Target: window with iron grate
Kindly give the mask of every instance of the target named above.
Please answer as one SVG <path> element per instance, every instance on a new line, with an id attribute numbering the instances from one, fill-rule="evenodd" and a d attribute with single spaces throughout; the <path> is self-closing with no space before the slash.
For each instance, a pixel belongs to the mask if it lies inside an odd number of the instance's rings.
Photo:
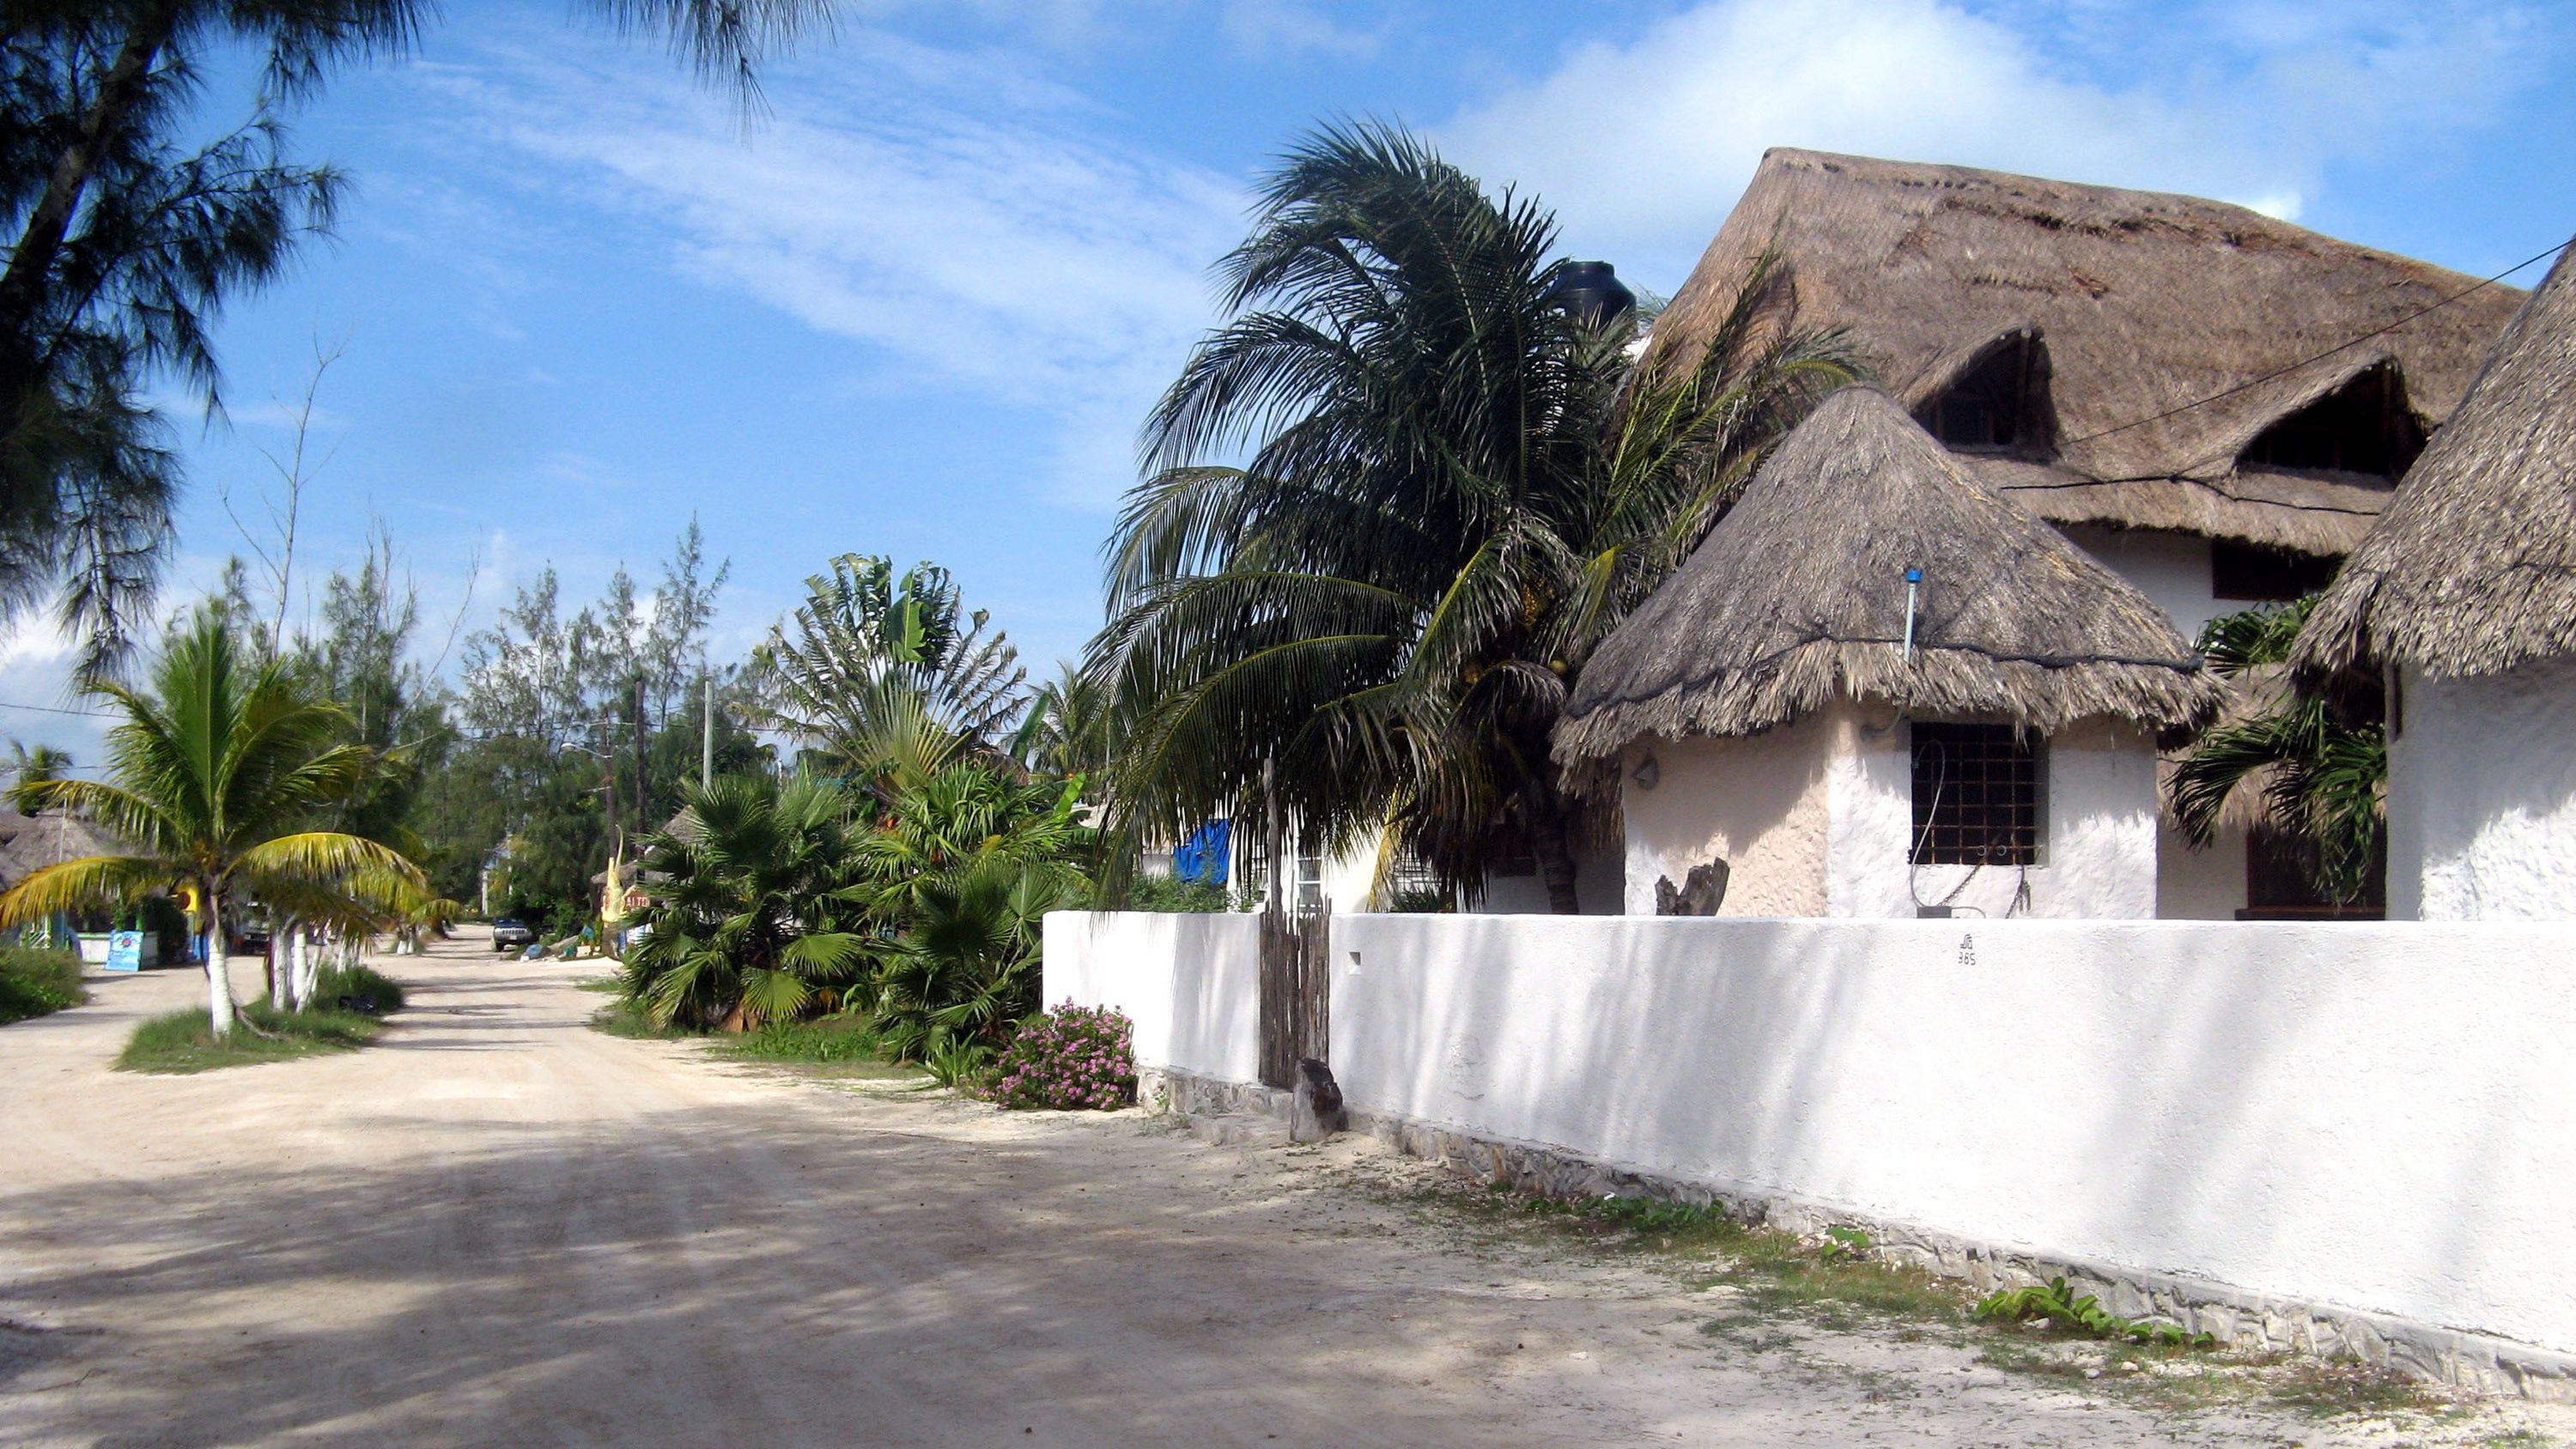
<path id="1" fill-rule="evenodd" d="M 2041 751 L 2029 734 L 2010 725 L 1918 723 L 1912 726 L 1912 801 L 1916 864 L 2023 866 L 2039 864 L 2042 846 Z"/>

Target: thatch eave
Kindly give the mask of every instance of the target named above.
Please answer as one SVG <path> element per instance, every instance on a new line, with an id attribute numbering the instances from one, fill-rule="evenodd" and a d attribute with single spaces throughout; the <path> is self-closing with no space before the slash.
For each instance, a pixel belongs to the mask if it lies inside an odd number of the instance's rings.
<path id="1" fill-rule="evenodd" d="M 2159 608 L 2048 525 L 1982 483 L 1882 391 L 1851 387 L 1829 399 L 1774 452 L 1737 504 L 1663 588 L 1614 632 L 1583 669 L 1555 738 L 1555 758 L 1572 767 L 1612 757 L 1634 738 L 1758 734 L 1841 698 L 1884 700 L 1915 716 L 2003 717 L 2050 732 L 2080 718 L 2109 714 L 2152 727 L 2197 722 L 2217 706 L 2221 692 Z M 1922 568 L 1911 657 L 1905 644 L 1907 567 Z"/>

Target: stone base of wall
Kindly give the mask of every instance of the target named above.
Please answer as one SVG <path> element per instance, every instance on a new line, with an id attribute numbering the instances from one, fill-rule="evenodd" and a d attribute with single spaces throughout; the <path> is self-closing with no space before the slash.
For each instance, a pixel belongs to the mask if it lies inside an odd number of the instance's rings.
<path id="1" fill-rule="evenodd" d="M 1968 1238 L 1738 1184 L 1688 1181 L 1586 1157 L 1567 1149 L 1475 1135 L 1454 1127 L 1351 1108 L 1350 1127 L 1412 1155 L 1527 1192 L 1558 1198 L 1643 1197 L 1719 1207 L 1740 1221 L 1809 1235 L 1831 1225 L 1868 1232 L 1875 1251 L 1969 1283 L 1980 1293 L 2041 1283 L 2062 1275 L 2075 1290 L 2094 1295 L 2118 1317 L 2164 1319 L 2246 1351 L 2279 1351 L 2363 1361 L 2431 1382 L 2552 1402 L 2576 1402 L 2576 1356 L 2394 1317 Z M 1148 1110 L 1194 1118 L 1247 1115 L 1287 1120 L 1291 1092 L 1151 1067 L 1140 1072 L 1139 1099 Z"/>

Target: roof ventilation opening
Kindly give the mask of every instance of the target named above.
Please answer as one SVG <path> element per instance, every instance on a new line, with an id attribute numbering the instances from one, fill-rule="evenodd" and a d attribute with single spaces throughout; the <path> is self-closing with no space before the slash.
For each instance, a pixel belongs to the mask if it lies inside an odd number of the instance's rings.
<path id="1" fill-rule="evenodd" d="M 2425 428 L 2408 406 L 2403 378 L 2393 364 L 2383 362 L 2353 377 L 2340 388 L 2268 427 L 2240 455 L 2240 466 L 2364 474 L 2393 479 L 2402 475 L 2425 445 Z"/>
<path id="2" fill-rule="evenodd" d="M 1953 451 L 2012 455 L 2040 459 L 2053 454 L 2057 422 L 2049 390 L 2050 368 L 2045 342 L 2034 332 L 2016 332 L 1998 340 L 1916 410 L 1917 422 Z"/>

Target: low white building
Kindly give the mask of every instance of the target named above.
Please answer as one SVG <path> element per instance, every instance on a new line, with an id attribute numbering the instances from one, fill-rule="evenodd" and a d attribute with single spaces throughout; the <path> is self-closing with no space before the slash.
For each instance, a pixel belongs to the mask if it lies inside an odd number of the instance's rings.
<path id="1" fill-rule="evenodd" d="M 2154 917 L 2158 898 L 2157 729 L 2206 718 L 2222 695 L 2160 608 L 2045 522 L 1982 482 L 1883 391 L 1855 386 L 1832 396 L 1788 437 L 1676 575 L 1612 635 L 1583 669 L 1556 738 L 1559 763 L 1618 793 L 1624 825 L 1626 913 L 1895 917 L 1926 915 Z"/>
<path id="2" fill-rule="evenodd" d="M 1781 148 L 1769 152 L 1692 276 L 1657 322 L 1650 362 L 1689 361 L 1717 330 L 1754 258 L 1770 252 L 1794 286 L 1800 326 L 1842 328 L 1879 383 L 1974 476 L 2060 531 L 2151 599 L 2186 640 L 2218 615 L 2316 592 L 2384 509 L 2398 477 L 2451 416 L 2521 295 L 2423 262 L 2343 242 L 2223 202 L 1978 170 Z M 2158 845 L 2158 915 L 2220 919 L 2310 913 L 2322 903 L 2289 856 L 2229 821 L 2208 849 L 2193 850 L 2169 824 Z"/>
<path id="3" fill-rule="evenodd" d="M 2390 916 L 2421 919 L 2576 918 L 2576 272 L 2564 254 L 2506 331 L 2458 412 L 2409 472 L 2393 503 L 2323 598 L 2300 641 L 2301 663 L 2311 670 L 2382 670 L 2389 686 L 2387 818 Z"/>

